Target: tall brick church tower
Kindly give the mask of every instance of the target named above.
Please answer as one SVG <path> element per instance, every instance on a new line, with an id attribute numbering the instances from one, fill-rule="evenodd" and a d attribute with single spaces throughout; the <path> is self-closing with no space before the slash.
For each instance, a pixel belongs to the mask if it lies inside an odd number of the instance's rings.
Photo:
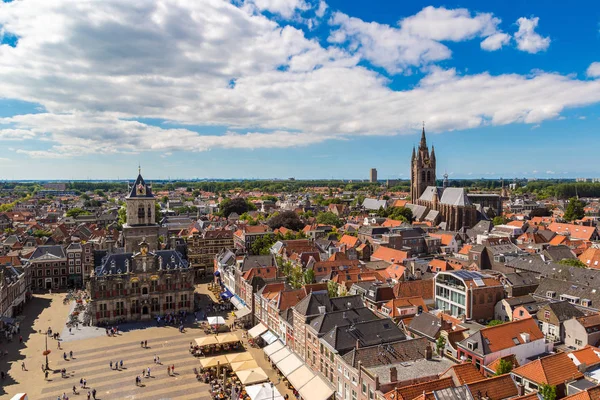
<path id="1" fill-rule="evenodd" d="M 433 145 L 430 153 L 427 145 L 425 131 L 423 126 L 422 134 L 420 144 L 417 152 L 413 146 L 411 162 L 411 202 L 416 203 L 416 202 L 428 186 L 436 186 L 436 159 Z"/>
<path id="2" fill-rule="evenodd" d="M 123 232 L 125 252 L 140 252 L 140 243 L 146 242 L 150 251 L 156 251 L 158 247 L 159 226 L 156 222 L 155 209 L 155 198 L 152 192 L 151 186 L 146 183 L 141 175 L 141 171 L 139 171 L 135 184 L 131 187 L 129 195 L 126 198 L 126 207 L 127 221 L 123 228 Z"/>

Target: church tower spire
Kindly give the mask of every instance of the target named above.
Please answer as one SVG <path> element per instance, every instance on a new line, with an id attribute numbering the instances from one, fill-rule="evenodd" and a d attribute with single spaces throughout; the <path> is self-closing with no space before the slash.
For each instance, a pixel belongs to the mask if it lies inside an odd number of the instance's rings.
<path id="1" fill-rule="evenodd" d="M 414 204 L 418 204 L 418 200 L 429 185 L 430 186 L 436 187 L 436 161 L 433 146 L 430 154 L 427 144 L 425 130 L 423 121 L 423 125 L 420 144 L 417 150 L 413 149 L 413 154 L 411 160 L 411 200 Z"/>
<path id="2" fill-rule="evenodd" d="M 419 149 L 422 150 L 427 149 L 426 134 L 425 136 L 424 121 L 423 123 L 422 132 L 420 144 Z"/>

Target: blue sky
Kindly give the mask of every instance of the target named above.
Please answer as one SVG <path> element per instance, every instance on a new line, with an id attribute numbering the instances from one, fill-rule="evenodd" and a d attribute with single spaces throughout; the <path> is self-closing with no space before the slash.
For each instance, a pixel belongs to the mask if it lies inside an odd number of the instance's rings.
<path id="1" fill-rule="evenodd" d="M 380 179 L 408 178 L 411 148 L 419 139 L 421 121 L 425 121 L 429 144 L 435 144 L 440 177 L 446 170 L 453 178 L 532 177 L 600 177 L 600 168 L 592 159 L 599 140 L 600 105 L 600 7 L 593 1 L 580 1 L 575 8 L 548 1 L 448 2 L 274 0 L 203 0 L 184 6 L 174 1 L 134 6 L 125 1 L 109 0 L 93 8 L 63 0 L 52 2 L 31 0 L 28 7 L 21 2 L 0 2 L 0 149 L 0 179 L 103 179 L 132 178 L 140 162 L 146 178 L 367 178 L 370 167 L 377 167 Z"/>

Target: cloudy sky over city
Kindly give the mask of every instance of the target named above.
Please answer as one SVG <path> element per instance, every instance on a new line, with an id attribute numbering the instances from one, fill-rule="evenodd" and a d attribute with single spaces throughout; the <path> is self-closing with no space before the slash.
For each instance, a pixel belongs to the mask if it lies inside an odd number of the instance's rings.
<path id="1" fill-rule="evenodd" d="M 570 3 L 531 0 L 439 2 L 372 0 L 231 0 L 109 0 L 84 2 L 73 0 L 0 0 L 0 149 L 0 179 L 39 179 L 132 178 L 139 162 L 148 178 L 367 178 L 369 168 L 377 167 L 380 179 L 407 178 L 412 146 L 417 143 L 424 120 L 429 142 L 435 145 L 440 176 L 445 170 L 453 177 L 555 177 L 600 176 L 600 168 L 592 160 L 600 141 L 600 9 L 593 0 Z"/>

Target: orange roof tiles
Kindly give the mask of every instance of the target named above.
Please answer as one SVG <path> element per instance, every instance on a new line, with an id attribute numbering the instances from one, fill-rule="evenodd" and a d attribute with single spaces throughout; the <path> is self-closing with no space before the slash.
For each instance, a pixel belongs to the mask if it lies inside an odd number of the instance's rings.
<path id="1" fill-rule="evenodd" d="M 454 384 L 459 385 L 468 384 L 482 380 L 484 377 L 478 369 L 471 363 L 464 363 L 462 364 L 458 364 L 451 367 L 442 374 L 440 376 L 442 377 L 451 376 L 455 377 Z"/>
<path id="2" fill-rule="evenodd" d="M 529 334 L 530 342 L 544 338 L 543 334 L 539 328 L 536 322 L 533 318 L 528 318 L 523 320 L 507 322 L 503 324 L 484 328 L 479 331 L 484 340 L 487 339 L 490 352 L 495 352 L 514 347 L 515 345 L 514 338 L 521 344 L 525 343 L 521 335 L 523 332 Z"/>
<path id="3" fill-rule="evenodd" d="M 471 394 L 481 393 L 482 395 L 486 396 L 491 400 L 501 400 L 513 397 L 518 395 L 518 388 L 509 374 L 497 376 L 490 378 L 481 380 L 468 385 Z"/>
<path id="4" fill-rule="evenodd" d="M 425 382 L 394 389 L 384 395 L 387 400 L 412 400 L 425 393 L 447 388 L 454 387 L 454 384 L 451 377 L 447 377 L 427 382 Z"/>
<path id="5" fill-rule="evenodd" d="M 584 364 L 589 367 L 596 364 L 600 363 L 600 349 L 596 347 L 590 346 L 589 345 L 581 349 L 573 351 L 568 353 L 570 358 L 576 360 L 581 364 Z"/>
<path id="6" fill-rule="evenodd" d="M 380 246 L 371 256 L 371 260 L 374 261 L 379 260 L 383 260 L 389 262 L 402 262 L 409 257 L 407 252 L 393 249 L 388 247 Z"/>
<path id="7" fill-rule="evenodd" d="M 600 269 L 600 249 L 598 248 L 591 247 L 587 249 L 578 257 L 580 261 L 590 268 L 596 269 Z"/>
<path id="8" fill-rule="evenodd" d="M 497 359 L 493 361 L 486 366 L 490 371 L 496 372 L 498 367 L 500 364 L 501 360 L 509 361 L 513 366 L 513 368 L 515 368 L 519 366 L 519 364 L 515 356 L 516 355 L 511 354 L 506 356 Z"/>
<path id="9" fill-rule="evenodd" d="M 563 398 L 563 400 L 600 400 L 600 386 L 597 386 L 590 388 L 585 391 L 574 394 Z"/>
<path id="10" fill-rule="evenodd" d="M 429 265 L 433 271 L 431 272 L 435 272 L 453 270 L 453 268 L 446 260 L 434 259 L 430 261 Z"/>
<path id="11" fill-rule="evenodd" d="M 404 207 L 410 202 L 407 200 L 399 199 L 394 202 L 393 207 Z"/>
<path id="12" fill-rule="evenodd" d="M 512 373 L 523 377 L 528 380 L 538 384 L 559 385 L 568 380 L 575 380 L 583 377 L 583 375 L 574 364 L 566 353 L 559 353 L 544 357 L 528 363 L 513 370 Z"/>
<path id="13" fill-rule="evenodd" d="M 468 255 L 469 253 L 469 252 L 473 246 L 471 245 L 464 245 L 459 252 L 459 254 L 464 255 Z"/>
<path id="14" fill-rule="evenodd" d="M 340 246 L 341 245 L 346 245 L 348 249 L 349 248 L 353 248 L 356 247 L 359 242 L 358 238 L 350 235 L 343 235 L 339 241 Z"/>
<path id="15" fill-rule="evenodd" d="M 585 226 L 572 224 L 560 223 L 552 222 L 548 227 L 548 229 L 557 233 L 558 234 L 568 234 L 572 237 L 580 239 L 588 240 L 592 240 L 596 234 L 596 228 L 594 227 Z"/>
<path id="16" fill-rule="evenodd" d="M 429 235 L 432 237 L 438 238 L 441 240 L 441 244 L 445 246 L 447 246 L 451 244 L 454 238 L 454 235 L 450 234 L 440 234 L 430 233 Z"/>
<path id="17" fill-rule="evenodd" d="M 393 288 L 394 296 L 398 298 L 420 296 L 425 299 L 432 299 L 434 296 L 434 281 L 431 279 L 427 280 L 423 280 L 407 281 L 398 282 Z"/>
<path id="18" fill-rule="evenodd" d="M 401 316 L 400 311 L 399 313 L 398 308 L 414 307 L 422 307 L 423 312 L 428 312 L 428 309 L 422 297 L 418 296 L 414 296 L 412 297 L 396 298 L 389 301 L 383 305 L 387 308 L 391 310 L 389 317 L 397 317 Z"/>

